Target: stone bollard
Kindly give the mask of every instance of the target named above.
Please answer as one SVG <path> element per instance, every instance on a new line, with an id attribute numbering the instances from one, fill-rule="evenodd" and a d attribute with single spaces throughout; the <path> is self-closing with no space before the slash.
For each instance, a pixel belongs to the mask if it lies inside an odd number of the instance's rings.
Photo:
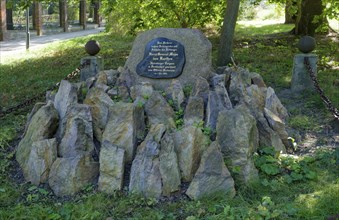
<path id="1" fill-rule="evenodd" d="M 295 55 L 293 64 L 293 68 L 291 84 L 291 90 L 294 92 L 301 92 L 307 90 L 313 90 L 314 86 L 308 71 L 304 63 L 304 58 L 308 56 L 309 62 L 310 64 L 312 69 L 315 74 L 317 73 L 317 62 L 318 58 L 316 54 L 312 54 L 308 53 L 311 52 L 315 47 L 315 42 L 314 38 L 308 36 L 304 36 L 306 37 L 301 38 L 298 45 L 299 50 L 304 53 Z"/>
<path id="2" fill-rule="evenodd" d="M 86 43 L 85 48 L 86 52 L 91 56 L 88 56 L 81 58 L 80 64 L 89 63 L 85 67 L 81 69 L 80 74 L 80 80 L 85 82 L 88 78 L 93 77 L 97 74 L 102 70 L 104 69 L 103 60 L 100 56 L 95 56 L 100 50 L 100 46 L 98 42 L 94 40 L 91 40 Z"/>

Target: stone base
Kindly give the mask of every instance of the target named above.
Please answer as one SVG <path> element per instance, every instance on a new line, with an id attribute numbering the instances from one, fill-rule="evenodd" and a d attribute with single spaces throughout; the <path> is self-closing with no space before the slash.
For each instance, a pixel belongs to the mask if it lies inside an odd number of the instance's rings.
<path id="1" fill-rule="evenodd" d="M 80 75 L 80 80 L 82 81 L 86 81 L 88 78 L 93 77 L 97 74 L 102 70 L 104 69 L 103 60 L 100 56 L 89 56 L 81 58 L 80 64 L 84 64 L 86 62 L 90 63 L 82 69 L 81 68 Z"/>
<path id="2" fill-rule="evenodd" d="M 318 58 L 317 55 L 313 54 L 296 54 L 294 58 L 293 68 L 291 84 L 291 90 L 294 92 L 300 92 L 306 90 L 313 90 L 314 86 L 306 67 L 304 63 L 304 58 L 307 57 L 309 58 L 309 61 L 312 69 L 315 74 L 317 73 L 317 62 Z"/>

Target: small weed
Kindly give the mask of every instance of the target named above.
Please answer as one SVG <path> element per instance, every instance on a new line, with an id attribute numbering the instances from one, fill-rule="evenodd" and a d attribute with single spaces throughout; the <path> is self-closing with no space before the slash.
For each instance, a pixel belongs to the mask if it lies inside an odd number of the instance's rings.
<path id="1" fill-rule="evenodd" d="M 183 120 L 184 114 L 184 110 L 181 108 L 180 108 L 176 111 L 175 112 L 175 121 L 177 129 L 181 129 L 184 124 L 184 118 Z"/>
<path id="2" fill-rule="evenodd" d="M 255 164 L 258 169 L 269 177 L 282 177 L 287 184 L 297 181 L 315 180 L 317 177 L 317 173 L 310 168 L 310 164 L 315 161 L 308 157 L 303 158 L 281 155 L 275 151 L 273 147 L 266 147 L 260 150 L 259 149 L 259 154 L 255 158 Z M 268 182 L 262 182 L 267 185 L 268 185 Z"/>
<path id="3" fill-rule="evenodd" d="M 191 85 L 188 85 L 184 86 L 183 90 L 185 97 L 189 97 L 191 95 L 193 88 Z"/>

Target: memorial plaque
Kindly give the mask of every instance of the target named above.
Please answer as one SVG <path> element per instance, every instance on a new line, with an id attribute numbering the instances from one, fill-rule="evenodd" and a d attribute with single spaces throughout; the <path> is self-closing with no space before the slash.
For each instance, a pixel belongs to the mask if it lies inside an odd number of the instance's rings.
<path id="1" fill-rule="evenodd" d="M 185 62 L 185 49 L 183 45 L 177 41 L 166 38 L 155 38 L 149 42 L 146 46 L 143 60 L 136 66 L 136 71 L 138 75 L 145 77 L 159 79 L 174 78 L 178 77 L 182 73 Z"/>

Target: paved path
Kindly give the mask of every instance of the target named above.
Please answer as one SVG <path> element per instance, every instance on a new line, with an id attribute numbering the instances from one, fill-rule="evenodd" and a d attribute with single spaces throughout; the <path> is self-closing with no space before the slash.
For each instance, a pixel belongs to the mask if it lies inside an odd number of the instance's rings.
<path id="1" fill-rule="evenodd" d="M 33 50 L 48 43 L 50 43 L 56 41 L 60 41 L 74 38 L 98 33 L 104 31 L 104 27 L 100 27 L 100 28 L 84 30 L 74 32 L 60 33 L 51 35 L 47 35 L 38 37 L 36 36 L 32 36 L 30 40 L 30 46 L 29 50 Z M 11 54 L 19 53 L 25 51 L 26 49 L 26 39 L 24 36 L 24 39 L 5 41 L 0 41 L 0 56 L 5 56 Z"/>

